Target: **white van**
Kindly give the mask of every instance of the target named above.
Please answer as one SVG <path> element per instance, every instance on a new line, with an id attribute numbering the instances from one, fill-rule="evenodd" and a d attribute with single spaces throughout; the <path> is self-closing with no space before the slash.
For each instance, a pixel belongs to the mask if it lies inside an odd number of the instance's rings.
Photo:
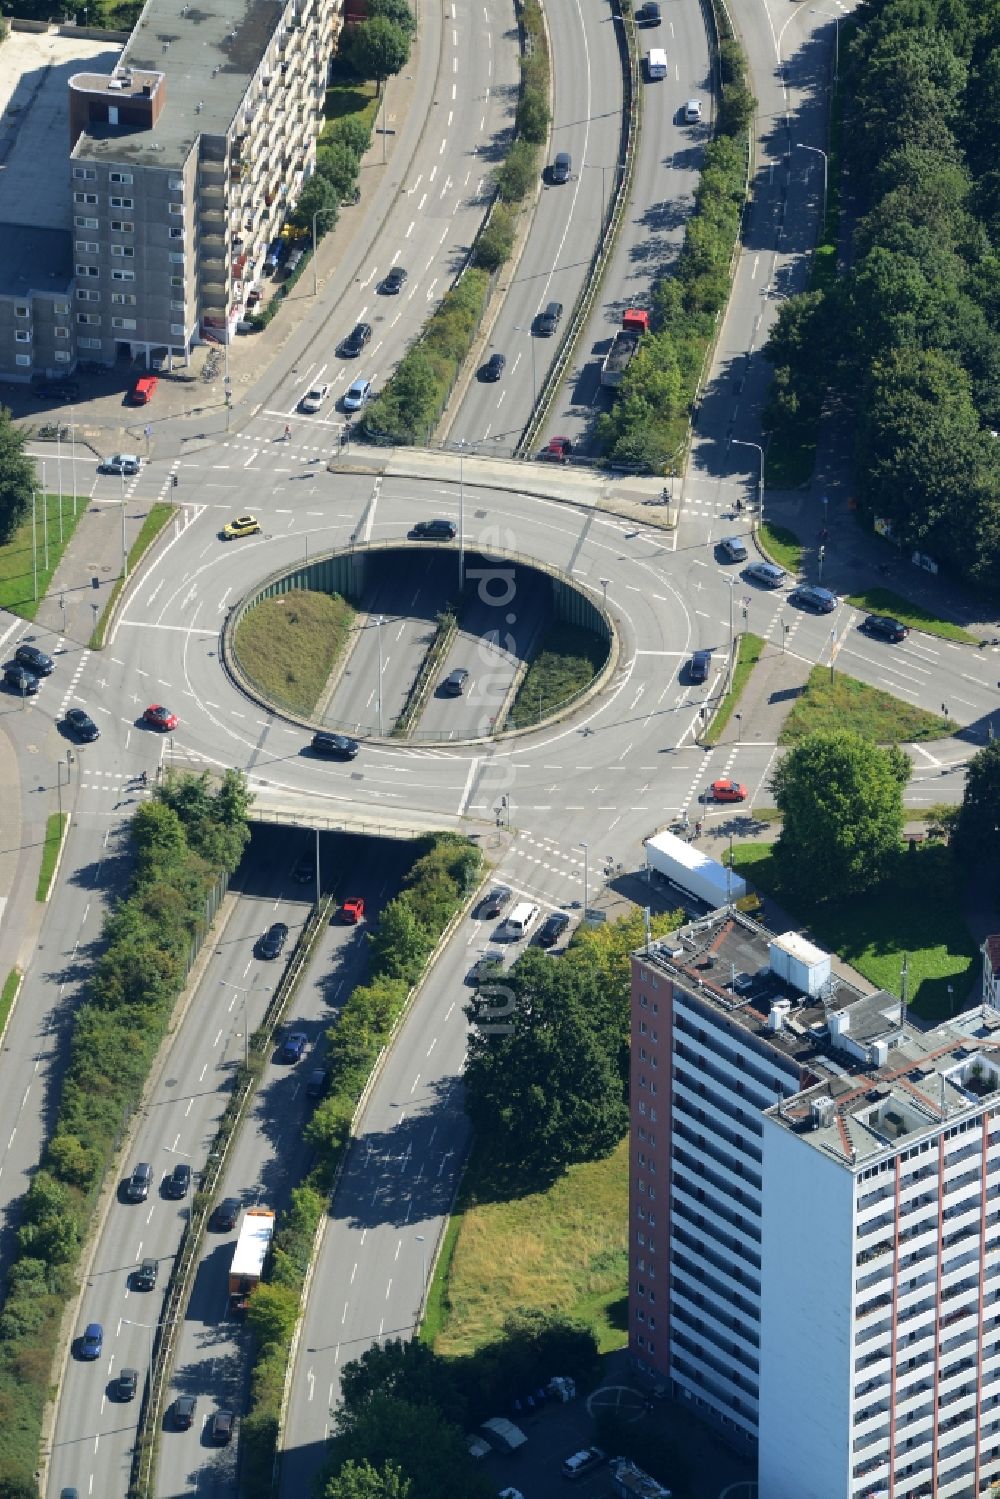
<path id="1" fill-rule="evenodd" d="M 509 940 L 518 941 L 524 939 L 539 916 L 539 907 L 529 902 L 520 902 L 514 906 L 505 923 L 505 934 Z"/>
<path id="2" fill-rule="evenodd" d="M 667 52 L 662 49 L 651 49 L 646 56 L 646 62 L 647 78 L 651 80 L 662 79 L 667 75 Z"/>

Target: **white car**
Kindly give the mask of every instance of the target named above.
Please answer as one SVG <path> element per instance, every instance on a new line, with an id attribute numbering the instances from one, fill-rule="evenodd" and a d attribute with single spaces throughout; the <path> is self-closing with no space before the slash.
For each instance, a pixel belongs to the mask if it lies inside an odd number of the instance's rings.
<path id="1" fill-rule="evenodd" d="M 693 99 L 687 101 L 684 106 L 683 117 L 685 123 L 696 123 L 701 121 L 702 115 L 702 103 L 698 100 Z"/>
<path id="2" fill-rule="evenodd" d="M 302 398 L 300 402 L 300 408 L 303 412 L 312 413 L 318 412 L 326 400 L 330 389 L 329 384 L 320 384 L 311 388 Z"/>
<path id="3" fill-rule="evenodd" d="M 363 409 L 371 396 L 371 381 L 363 378 L 359 378 L 353 382 L 343 397 L 343 410 L 348 411 L 357 411 Z"/>

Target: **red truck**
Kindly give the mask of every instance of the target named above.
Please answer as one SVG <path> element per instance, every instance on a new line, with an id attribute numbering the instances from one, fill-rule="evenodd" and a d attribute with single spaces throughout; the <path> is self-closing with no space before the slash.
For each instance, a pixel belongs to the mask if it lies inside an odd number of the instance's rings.
<path id="1" fill-rule="evenodd" d="M 159 382 L 155 375 L 147 375 L 137 379 L 130 395 L 131 404 L 144 405 L 151 401 Z"/>
<path id="2" fill-rule="evenodd" d="M 624 371 L 633 357 L 644 334 L 648 332 L 650 319 L 646 310 L 631 308 L 623 312 L 622 327 L 616 335 L 603 363 L 600 379 L 603 386 L 615 388 L 620 384 Z"/>

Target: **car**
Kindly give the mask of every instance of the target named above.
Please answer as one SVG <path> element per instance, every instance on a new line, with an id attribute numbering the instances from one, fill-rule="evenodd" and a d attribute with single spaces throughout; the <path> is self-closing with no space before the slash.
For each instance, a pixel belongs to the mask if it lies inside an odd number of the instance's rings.
<path id="1" fill-rule="evenodd" d="M 341 353 L 349 357 L 358 357 L 372 337 L 372 328 L 370 324 L 365 322 L 359 322 L 344 340 L 341 346 Z"/>
<path id="2" fill-rule="evenodd" d="M 101 1324 L 95 1322 L 87 1325 L 80 1340 L 80 1357 L 85 1360 L 92 1361 L 100 1357 L 103 1350 L 103 1328 Z"/>
<path id="3" fill-rule="evenodd" d="M 646 0 L 646 3 L 640 6 L 635 13 L 636 25 L 644 27 L 658 27 L 661 23 L 661 8 L 657 0 Z"/>
<path id="4" fill-rule="evenodd" d="M 227 1197 L 217 1204 L 214 1211 L 212 1221 L 215 1230 L 221 1232 L 231 1232 L 236 1226 L 241 1208 L 240 1198 L 232 1197 Z"/>
<path id="5" fill-rule="evenodd" d="M 858 626 L 862 631 L 882 639 L 895 643 L 903 641 L 909 633 L 908 627 L 901 622 L 889 616 L 870 615 Z"/>
<path id="6" fill-rule="evenodd" d="M 284 923 L 278 922 L 271 925 L 258 941 L 258 953 L 261 958 L 268 960 L 274 960 L 280 956 L 288 937 L 288 926 Z"/>
<path id="7" fill-rule="evenodd" d="M 39 684 L 38 678 L 22 664 L 15 661 L 7 665 L 4 670 L 4 681 L 7 686 L 23 695 L 34 693 L 38 690 Z"/>
<path id="8" fill-rule="evenodd" d="M 479 910 L 480 917 L 484 919 L 492 919 L 500 915 L 512 898 L 512 889 L 505 884 L 497 884 L 490 889 L 481 904 Z"/>
<path id="9" fill-rule="evenodd" d="M 742 576 L 748 580 L 770 589 L 779 588 L 784 582 L 787 575 L 783 569 L 775 564 L 765 561 L 756 561 L 749 564 L 743 571 Z"/>
<path id="10" fill-rule="evenodd" d="M 393 266 L 381 282 L 380 290 L 383 294 L 390 295 L 398 294 L 407 280 L 407 272 L 402 266 Z"/>
<path id="11" fill-rule="evenodd" d="M 233 1434 L 235 1416 L 233 1412 L 227 1409 L 219 1409 L 214 1415 L 211 1423 L 210 1434 L 212 1442 L 219 1445 L 228 1444 Z"/>
<path id="12" fill-rule="evenodd" d="M 265 268 L 272 273 L 276 272 L 283 259 L 287 249 L 287 242 L 280 238 L 276 238 L 270 243 L 265 260 Z"/>
<path id="13" fill-rule="evenodd" d="M 172 1171 L 163 1184 L 163 1191 L 166 1196 L 177 1199 L 185 1197 L 190 1188 L 192 1174 L 190 1165 L 184 1162 L 179 1162 L 174 1167 Z"/>
<path id="14" fill-rule="evenodd" d="M 837 608 L 838 602 L 837 596 L 829 590 L 815 585 L 800 585 L 789 594 L 789 601 L 813 613 L 831 613 Z"/>
<path id="15" fill-rule="evenodd" d="M 537 314 L 535 325 L 537 335 L 546 337 L 551 336 L 555 333 L 563 313 L 563 305 L 558 302 L 550 302 L 542 311 Z"/>
<path id="16" fill-rule="evenodd" d="M 172 1424 L 175 1430 L 189 1430 L 193 1424 L 197 1404 L 196 1397 L 189 1395 L 180 1395 L 175 1399 L 172 1409 Z"/>
<path id="17" fill-rule="evenodd" d="M 111 368 L 110 364 L 101 360 L 89 359 L 78 360 L 76 367 L 77 372 L 87 374 L 105 374 L 109 372 Z"/>
<path id="18" fill-rule="evenodd" d="M 314 413 L 320 410 L 328 396 L 330 388 L 329 383 L 320 383 L 310 388 L 301 399 L 299 404 L 300 410 L 306 413 Z"/>
<path id="19" fill-rule="evenodd" d="M 59 1499 L 79 1499 L 79 1492 L 77 1487 L 71 1486 L 60 1489 Z"/>
<path id="20" fill-rule="evenodd" d="M 746 561 L 748 554 L 746 546 L 742 539 L 738 537 L 728 537 L 720 540 L 718 547 L 723 559 L 727 561 L 740 562 Z"/>
<path id="21" fill-rule="evenodd" d="M 703 650 L 694 651 L 694 653 L 689 664 L 688 672 L 690 683 L 703 683 L 707 680 L 711 670 L 712 654 L 711 650 Z"/>
<path id="22" fill-rule="evenodd" d="M 304 885 L 313 882 L 315 878 L 315 860 L 313 854 L 307 852 L 299 860 L 293 870 L 293 878 L 296 884 Z"/>
<path id="23" fill-rule="evenodd" d="M 357 755 L 360 747 L 358 741 L 342 734 L 325 731 L 316 731 L 311 742 L 311 748 L 314 753 L 328 757 L 352 761 Z"/>
<path id="24" fill-rule="evenodd" d="M 225 525 L 220 533 L 223 540 L 235 539 L 261 533 L 261 526 L 256 516 L 248 513 L 236 517 Z"/>
<path id="25" fill-rule="evenodd" d="M 359 923 L 363 920 L 365 912 L 365 903 L 362 897 L 353 897 L 345 900 L 340 909 L 340 916 L 343 923 L 354 925 Z"/>
<path id="26" fill-rule="evenodd" d="M 546 919 L 539 931 L 537 937 L 538 944 L 544 948 L 554 947 L 570 925 L 570 918 L 564 911 L 553 911 Z"/>
<path id="27" fill-rule="evenodd" d="M 80 742 L 93 742 L 99 738 L 99 729 L 95 722 L 84 710 L 77 708 L 72 708 L 65 714 L 64 723 Z"/>
<path id="28" fill-rule="evenodd" d="M 143 712 L 143 721 L 151 726 L 164 731 L 174 730 L 178 725 L 179 721 L 176 715 L 163 705 L 152 704 Z"/>
<path id="29" fill-rule="evenodd" d="M 47 379 L 42 381 L 37 388 L 39 394 L 46 397 L 64 400 L 72 400 L 79 396 L 80 390 L 78 382 L 68 379 Z"/>
<path id="30" fill-rule="evenodd" d="M 130 1202 L 140 1202 L 147 1199 L 152 1180 L 152 1168 L 149 1162 L 139 1162 L 134 1168 L 126 1186 L 125 1195 Z"/>
<path id="31" fill-rule="evenodd" d="M 455 538 L 457 534 L 457 528 L 452 521 L 445 519 L 433 519 L 435 520 L 417 522 L 410 530 L 408 534 L 410 539 L 435 539 L 439 540 L 444 539 L 450 540 Z"/>
<path id="32" fill-rule="evenodd" d="M 279 1060 L 285 1063 L 294 1063 L 301 1059 L 305 1051 L 308 1039 L 305 1033 L 296 1031 L 287 1035 L 280 1049 Z"/>
<path id="33" fill-rule="evenodd" d="M 364 408 L 370 398 L 372 386 L 370 379 L 360 378 L 354 381 L 345 393 L 342 399 L 342 408 L 346 411 L 358 411 Z"/>
<path id="34" fill-rule="evenodd" d="M 475 960 L 467 974 L 467 982 L 476 986 L 493 973 L 498 974 L 502 967 L 503 953 L 500 949 L 489 948 Z"/>
<path id="35" fill-rule="evenodd" d="M 317 1067 L 310 1072 L 306 1087 L 307 1096 L 311 1098 L 321 1098 L 326 1090 L 328 1075 L 327 1068 Z"/>
<path id="36" fill-rule="evenodd" d="M 136 1289 L 145 1290 L 155 1289 L 158 1275 L 158 1260 L 151 1257 L 146 1257 L 141 1262 L 139 1266 L 133 1273 L 133 1284 Z"/>
<path id="37" fill-rule="evenodd" d="M 50 675 L 54 668 L 54 663 L 52 658 L 38 648 L 30 644 L 24 643 L 17 647 L 15 654 L 15 661 L 26 668 L 37 677 Z"/>
<path id="38" fill-rule="evenodd" d="M 480 377 L 487 382 L 494 382 L 499 381 L 507 363 L 504 354 L 495 351 L 490 357 L 482 368 Z"/>
<path id="39" fill-rule="evenodd" d="M 562 1463 L 562 1475 L 568 1479 L 577 1479 L 594 1470 L 606 1460 L 606 1455 L 603 1450 L 596 1446 L 592 1446 L 578 1451 L 573 1454 Z"/>
<path id="40" fill-rule="evenodd" d="M 297 247 L 292 250 L 288 256 L 286 264 L 286 272 L 289 274 L 295 270 L 301 262 L 304 256 L 304 252 L 301 248 Z"/>
<path id="41" fill-rule="evenodd" d="M 541 449 L 538 455 L 539 460 L 564 463 L 569 462 L 572 452 L 572 443 L 570 439 L 564 436 L 555 436 Z"/>
<path id="42" fill-rule="evenodd" d="M 137 1391 L 138 1383 L 138 1372 L 135 1368 L 123 1367 L 119 1374 L 117 1384 L 117 1396 L 119 1400 L 127 1402 L 134 1399 Z"/>
<path id="43" fill-rule="evenodd" d="M 683 107 L 683 119 L 685 123 L 696 123 L 701 121 L 702 117 L 702 106 L 701 101 L 694 99 L 686 101 Z"/>
<path id="44" fill-rule="evenodd" d="M 461 696 L 469 677 L 469 671 L 462 667 L 457 667 L 451 671 L 441 684 L 441 692 L 447 696 Z"/>
<path id="45" fill-rule="evenodd" d="M 130 403 L 136 405 L 146 405 L 151 401 L 158 385 L 158 377 L 154 375 L 146 375 L 140 377 L 136 380 L 129 397 Z"/>
<path id="46" fill-rule="evenodd" d="M 743 784 L 728 778 L 721 778 L 714 781 L 710 787 L 710 798 L 717 802 L 743 802 L 747 796 L 747 787 Z"/>
<path id="47" fill-rule="evenodd" d="M 104 474 L 134 476 L 140 472 L 142 465 L 141 459 L 138 455 L 130 454 L 114 454 L 98 464 L 98 472 Z"/>
<path id="48" fill-rule="evenodd" d="M 522 1492 L 512 1487 L 506 1487 L 498 1494 L 498 1499 L 524 1499 Z"/>
<path id="49" fill-rule="evenodd" d="M 550 179 L 553 184 L 564 184 L 569 180 L 572 174 L 572 159 L 569 152 L 558 152 L 550 169 Z"/>

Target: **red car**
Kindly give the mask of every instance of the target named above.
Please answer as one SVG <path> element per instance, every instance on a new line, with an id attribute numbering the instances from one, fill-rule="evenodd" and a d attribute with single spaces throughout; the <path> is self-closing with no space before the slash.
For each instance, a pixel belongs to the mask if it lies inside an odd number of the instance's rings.
<path id="1" fill-rule="evenodd" d="M 730 779 L 723 778 L 713 782 L 710 789 L 711 798 L 718 802 L 740 802 L 746 799 L 748 793 L 746 786 Z"/>
<path id="2" fill-rule="evenodd" d="M 158 378 L 154 375 L 147 375 L 137 379 L 130 395 L 131 404 L 142 405 L 149 404 L 158 385 Z"/>
<path id="3" fill-rule="evenodd" d="M 147 707 L 143 715 L 143 721 L 153 727 L 163 730 L 173 730 L 178 726 L 179 718 L 163 705 L 154 704 Z"/>
<path id="4" fill-rule="evenodd" d="M 364 918 L 365 904 L 363 898 L 351 898 L 344 901 L 341 910 L 341 919 L 348 924 L 358 924 Z"/>
<path id="5" fill-rule="evenodd" d="M 570 439 L 564 436 L 557 436 L 552 438 L 538 454 L 539 460 L 568 463 L 572 452 L 572 443 Z"/>

